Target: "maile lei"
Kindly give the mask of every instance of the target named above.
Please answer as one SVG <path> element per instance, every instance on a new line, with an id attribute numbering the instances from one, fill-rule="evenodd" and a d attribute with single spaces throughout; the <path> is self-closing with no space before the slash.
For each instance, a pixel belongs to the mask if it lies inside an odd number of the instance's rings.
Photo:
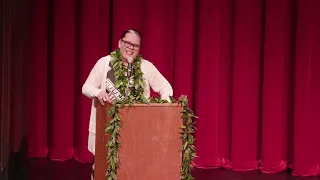
<path id="1" fill-rule="evenodd" d="M 110 136 L 107 145 L 108 149 L 107 160 L 109 164 L 107 171 L 106 180 L 116 180 L 117 176 L 118 160 L 119 160 L 118 153 L 120 146 L 118 139 L 120 130 L 122 126 L 118 112 L 121 107 L 126 104 L 142 103 L 146 104 L 151 103 L 168 103 L 168 101 L 157 98 L 152 98 L 146 99 L 144 96 L 144 89 L 145 85 L 143 77 L 143 73 L 141 70 L 141 66 L 142 58 L 140 54 L 133 60 L 133 71 L 134 73 L 133 78 L 134 84 L 132 89 L 124 99 L 115 102 L 112 106 L 108 112 L 108 116 L 111 117 L 111 121 L 107 123 L 106 133 Z M 192 167 L 192 162 L 196 155 L 196 151 L 194 143 L 195 141 L 194 135 L 195 131 L 195 126 L 194 118 L 197 118 L 192 111 L 188 106 L 188 100 L 186 96 L 181 96 L 177 101 L 172 97 L 170 97 L 172 103 L 177 103 L 182 106 L 181 117 L 183 121 L 183 125 L 181 127 L 181 135 L 182 145 L 180 149 L 182 153 L 183 157 L 182 162 L 180 169 L 180 179 L 185 180 L 189 180 L 194 179 L 191 174 Z M 128 87 L 128 80 L 125 74 L 127 71 L 127 67 L 123 63 L 119 50 L 117 49 L 111 53 L 112 62 L 111 62 L 114 69 L 115 81 L 115 85 L 124 96 Z"/>

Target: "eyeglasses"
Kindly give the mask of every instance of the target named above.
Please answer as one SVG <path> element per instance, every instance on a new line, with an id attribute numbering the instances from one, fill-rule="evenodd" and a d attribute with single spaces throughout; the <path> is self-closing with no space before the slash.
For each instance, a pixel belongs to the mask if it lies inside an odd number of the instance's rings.
<path id="1" fill-rule="evenodd" d="M 131 42 L 123 40 L 123 39 L 120 40 L 123 42 L 124 42 L 125 47 L 128 48 L 135 50 L 139 50 L 140 49 L 140 45 L 134 44 L 131 43 Z"/>

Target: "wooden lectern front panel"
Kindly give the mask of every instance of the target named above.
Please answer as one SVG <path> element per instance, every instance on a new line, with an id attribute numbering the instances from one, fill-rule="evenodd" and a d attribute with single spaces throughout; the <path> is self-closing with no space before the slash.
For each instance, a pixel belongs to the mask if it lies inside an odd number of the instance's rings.
<path id="1" fill-rule="evenodd" d="M 119 180 L 178 180 L 182 158 L 181 153 L 179 150 L 181 146 L 180 131 L 180 127 L 182 123 L 181 116 L 181 112 L 182 108 L 176 104 L 152 104 L 148 105 L 136 105 L 129 107 L 127 106 L 120 109 L 120 117 L 123 127 L 120 132 L 119 143 L 120 141 L 119 160 L 119 166 L 117 176 Z M 106 159 L 107 149 L 106 145 L 109 138 L 105 134 L 106 123 L 104 122 L 111 120 L 106 116 L 109 109 L 109 106 L 97 106 L 97 128 L 95 166 L 95 180 L 105 180 L 105 174 L 108 165 Z"/>

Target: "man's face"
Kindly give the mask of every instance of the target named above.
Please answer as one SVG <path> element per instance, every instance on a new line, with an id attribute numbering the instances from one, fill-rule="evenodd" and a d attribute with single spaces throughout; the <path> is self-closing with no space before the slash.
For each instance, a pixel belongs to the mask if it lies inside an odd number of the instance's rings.
<path id="1" fill-rule="evenodd" d="M 126 60 L 129 58 L 127 57 L 132 57 L 133 59 L 138 55 L 140 48 L 140 37 L 134 33 L 132 32 L 130 32 L 126 34 L 125 37 L 119 40 L 118 46 L 120 50 L 121 56 Z"/>

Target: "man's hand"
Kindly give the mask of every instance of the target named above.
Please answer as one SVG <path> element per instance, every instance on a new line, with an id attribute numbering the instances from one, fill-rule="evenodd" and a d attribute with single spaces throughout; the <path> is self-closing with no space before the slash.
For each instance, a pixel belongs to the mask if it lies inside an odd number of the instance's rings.
<path id="1" fill-rule="evenodd" d="M 112 101 L 110 95 L 107 94 L 106 91 L 101 91 L 98 95 L 97 97 L 101 104 L 104 105 L 104 102 L 112 103 Z"/>

